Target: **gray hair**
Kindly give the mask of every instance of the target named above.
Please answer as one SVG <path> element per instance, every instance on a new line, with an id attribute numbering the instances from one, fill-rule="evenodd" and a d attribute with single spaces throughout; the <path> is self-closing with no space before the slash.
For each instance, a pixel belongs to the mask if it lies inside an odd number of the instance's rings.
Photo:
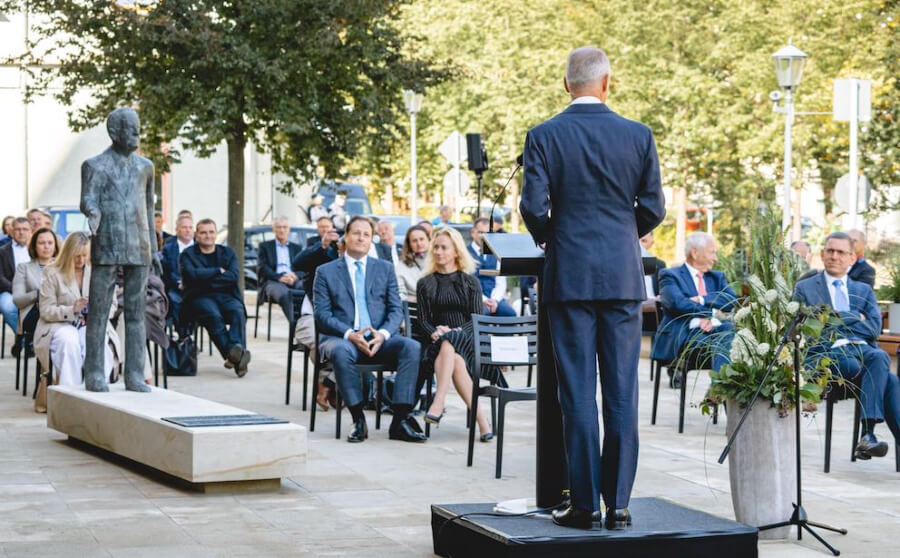
<path id="1" fill-rule="evenodd" d="M 273 226 L 274 226 L 280 223 L 284 223 L 289 224 L 289 219 L 285 216 L 278 216 L 274 218 L 272 222 Z"/>
<path id="2" fill-rule="evenodd" d="M 593 83 L 600 84 L 603 78 L 611 73 L 609 59 L 603 50 L 592 46 L 585 46 L 573 50 L 568 56 L 565 75 L 566 81 L 570 88 L 577 89 Z"/>
<path id="3" fill-rule="evenodd" d="M 386 219 L 378 220 L 377 227 L 380 228 L 383 226 L 388 226 L 391 230 L 395 230 L 395 223 Z"/>
<path id="4" fill-rule="evenodd" d="M 699 250 L 704 248 L 714 241 L 713 236 L 705 232 L 698 231 L 687 236 L 685 243 L 685 257 L 690 257 L 692 249 L 697 249 Z"/>

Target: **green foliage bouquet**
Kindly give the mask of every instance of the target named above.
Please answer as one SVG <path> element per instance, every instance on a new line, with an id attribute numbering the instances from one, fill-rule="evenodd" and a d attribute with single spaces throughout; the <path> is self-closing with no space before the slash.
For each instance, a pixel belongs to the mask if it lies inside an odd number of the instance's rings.
<path id="1" fill-rule="evenodd" d="M 732 316 L 735 334 L 728 350 L 730 359 L 718 372 L 712 371 L 709 395 L 702 404 L 703 413 L 708 414 L 716 403 L 731 400 L 745 406 L 754 395 L 770 365 L 772 370 L 762 387 L 760 396 L 783 414 L 797 404 L 794 391 L 794 348 L 790 343 L 775 354 L 785 330 L 800 309 L 800 304 L 792 299 L 793 286 L 802 269 L 801 260 L 786 247 L 784 235 L 777 220 L 763 209 L 758 212 L 749 229 L 748 248 L 726 265 L 740 298 Z M 802 327 L 804 339 L 801 345 L 801 380 L 800 397 L 802 401 L 818 402 L 829 378 L 827 368 L 830 363 L 827 359 L 806 359 L 806 348 L 821 336 L 828 317 L 824 314 L 806 319 Z"/>

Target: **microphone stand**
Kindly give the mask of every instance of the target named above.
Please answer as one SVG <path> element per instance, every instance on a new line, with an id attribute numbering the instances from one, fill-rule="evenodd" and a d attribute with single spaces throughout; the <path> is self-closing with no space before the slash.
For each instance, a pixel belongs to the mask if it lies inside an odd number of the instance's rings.
<path id="1" fill-rule="evenodd" d="M 841 552 L 833 547 L 811 527 L 816 527 L 845 535 L 849 532 L 845 529 L 837 528 L 816 522 L 810 521 L 802 503 L 801 460 L 800 405 L 800 344 L 802 333 L 799 327 L 807 316 L 801 308 L 788 325 L 779 345 L 773 354 L 777 356 L 789 342 L 793 343 L 794 350 L 793 361 L 794 368 L 795 422 L 795 452 L 797 487 L 796 503 L 793 503 L 794 511 L 788 520 L 757 527 L 761 531 L 793 525 L 797 526 L 797 540 L 802 540 L 803 529 L 807 531 L 837 557 Z M 719 465 L 723 463 L 729 453 L 742 426 L 757 400 L 777 360 L 773 359 L 769 364 L 765 374 L 729 439 L 718 460 Z"/>
<path id="2" fill-rule="evenodd" d="M 493 220 L 494 210 L 500 198 L 505 192 L 512 179 L 518 171 L 523 165 L 523 156 L 521 153 L 516 159 L 517 166 L 513 171 L 502 188 L 501 191 L 494 200 L 490 210 L 489 219 L 489 232 L 493 231 Z M 480 181 L 480 174 L 479 179 Z M 480 202 L 479 207 L 480 209 Z"/>

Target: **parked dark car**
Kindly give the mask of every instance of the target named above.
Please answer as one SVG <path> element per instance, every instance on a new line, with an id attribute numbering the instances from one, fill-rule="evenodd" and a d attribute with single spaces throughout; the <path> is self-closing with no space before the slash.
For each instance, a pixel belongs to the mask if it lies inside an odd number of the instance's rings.
<path id="1" fill-rule="evenodd" d="M 322 181 L 313 196 L 320 195 L 323 197 L 323 206 L 328 210 L 334 201 L 337 194 L 344 194 L 346 199 L 344 208 L 349 218 L 356 215 L 371 215 L 373 212 L 370 201 L 363 185 L 356 183 L 333 181 Z"/>
<path id="2" fill-rule="evenodd" d="M 244 228 L 245 245 L 244 250 L 244 277 L 246 290 L 256 290 L 258 286 L 257 266 L 258 254 L 258 247 L 260 243 L 275 238 L 271 225 L 257 225 Z M 309 225 L 297 225 L 290 228 L 289 241 L 299 244 L 301 247 L 305 247 L 308 238 L 317 234 L 316 227 Z M 217 235 L 217 243 L 227 246 L 227 226 L 223 226 Z"/>

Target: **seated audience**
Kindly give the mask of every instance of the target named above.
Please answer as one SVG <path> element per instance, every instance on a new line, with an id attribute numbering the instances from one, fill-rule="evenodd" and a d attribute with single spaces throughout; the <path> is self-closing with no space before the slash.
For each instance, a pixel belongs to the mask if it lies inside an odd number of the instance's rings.
<path id="1" fill-rule="evenodd" d="M 865 259 L 866 237 L 862 231 L 856 230 L 852 230 L 847 232 L 853 243 L 853 249 L 855 253 L 855 261 L 849 269 L 848 276 L 852 280 L 864 283 L 874 288 L 876 273 L 875 268 Z"/>
<path id="2" fill-rule="evenodd" d="M 278 217 L 273 222 L 273 231 L 275 235 L 275 239 L 260 243 L 258 249 L 258 264 L 257 273 L 262 292 L 268 300 L 276 302 L 282 309 L 289 321 L 293 319 L 293 293 L 301 291 L 303 285 L 300 278 L 293 270 L 293 262 L 302 250 L 301 246 L 288 240 L 290 231 L 290 225 L 286 217 Z"/>
<path id="3" fill-rule="evenodd" d="M 712 236 L 703 232 L 695 232 L 687 237 L 685 249 L 686 262 L 681 266 L 662 270 L 659 277 L 660 299 L 664 312 L 662 321 L 657 331 L 651 354 L 651 358 L 665 362 L 675 361 L 685 348 L 696 349 L 702 353 L 701 364 L 711 358 L 713 369 L 717 371 L 729 360 L 729 354 L 734 325 L 719 314 L 732 310 L 737 298 L 736 293 L 728 284 L 723 272 L 711 269 L 717 261 L 717 250 L 716 243 Z"/>
<path id="4" fill-rule="evenodd" d="M 80 385 L 83 381 L 82 369 L 85 351 L 86 320 L 90 294 L 90 239 L 84 232 L 73 232 L 68 235 L 56 260 L 45 268 L 38 301 L 39 315 L 34 336 L 35 353 L 44 371 L 49 371 L 51 363 L 57 375 L 57 383 L 61 385 Z M 108 321 L 106 330 L 107 340 L 104 353 L 105 363 L 104 368 L 107 374 L 113 372 L 121 354 L 120 342 L 113 326 Z M 116 308 L 116 300 L 113 296 L 109 316 L 113 315 Z"/>
<path id="5" fill-rule="evenodd" d="M 859 398 L 862 411 L 863 434 L 855 449 L 857 458 L 865 460 L 886 455 L 888 448 L 887 442 L 877 440 L 873 429 L 878 422 L 886 421 L 894 437 L 896 443 L 900 443 L 900 378 L 890 373 L 890 357 L 878 347 L 876 340 L 882 329 L 881 315 L 872 288 L 866 283 L 854 280 L 847 271 L 856 256 L 852 239 L 848 233 L 836 232 L 827 235 L 821 255 L 825 270 L 796 283 L 793 298 L 806 306 L 825 306 L 834 310 L 842 320 L 842 325 L 827 327 L 820 344 L 809 349 L 810 359 L 827 358 L 833 362 L 832 372 L 857 384 L 860 388 Z"/>
<path id="6" fill-rule="evenodd" d="M 354 424 L 348 438 L 348 442 L 363 442 L 369 435 L 363 410 L 364 404 L 360 375 L 355 364 L 379 363 L 395 367 L 396 372 L 391 406 L 393 417 L 389 431 L 389 439 L 411 442 L 425 442 L 426 438 L 411 413 L 416 396 L 420 351 L 419 343 L 398 333 L 403 314 L 393 267 L 390 263 L 367 256 L 375 233 L 373 222 L 364 217 L 356 216 L 348 220 L 345 237 L 346 252 L 343 258 L 322 265 L 317 269 L 314 284 L 314 309 L 321 349 L 333 366 L 339 390 L 351 413 Z"/>
<path id="7" fill-rule="evenodd" d="M 2 224 L 0 227 L 0 247 L 12 241 L 13 229 L 13 225 L 15 220 L 15 216 L 8 216 L 3 219 Z"/>
<path id="8" fill-rule="evenodd" d="M 18 265 L 30 261 L 28 246 L 33 230 L 28 219 L 24 218 L 18 218 L 14 220 L 12 233 L 13 240 L 0 248 L 0 313 L 2 313 L 3 321 L 15 332 L 18 328 L 19 317 L 18 310 L 13 301 L 12 284 Z M 14 346 L 17 355 L 18 348 Z M 1 322 L 0 327 L 4 326 Z"/>
<path id="9" fill-rule="evenodd" d="M 401 251 L 400 257 L 395 266 L 397 276 L 399 291 L 401 299 L 410 302 L 416 302 L 416 286 L 418 281 L 423 275 L 430 243 L 428 232 L 422 227 L 417 225 L 410 227 L 407 231 Z"/>
<path id="10" fill-rule="evenodd" d="M 172 319 L 174 329 L 181 335 L 185 333 L 180 318 L 181 305 L 184 294 L 184 288 L 179 267 L 180 254 L 186 249 L 194 244 L 194 227 L 192 217 L 188 214 L 181 214 L 176 221 L 176 235 L 164 243 L 162 251 L 161 262 L 163 274 L 162 279 L 165 286 L 167 298 L 169 298 L 168 317 Z"/>
<path id="11" fill-rule="evenodd" d="M 505 301 L 506 289 L 506 278 L 483 273 L 487 270 L 499 270 L 499 263 L 495 255 L 487 255 L 483 253 L 484 242 L 483 235 L 488 232 L 489 218 L 480 218 L 475 220 L 471 231 L 472 241 L 467 249 L 475 263 L 475 274 L 480 283 L 483 299 L 485 314 L 503 317 L 511 317 L 516 316 L 516 311 Z"/>
<path id="12" fill-rule="evenodd" d="M 436 227 L 447 225 L 452 222 L 453 210 L 452 206 L 446 205 L 442 205 L 438 207 L 439 215 L 430 221 L 431 224 Z"/>
<path id="13" fill-rule="evenodd" d="M 378 258 L 392 263 L 396 265 L 399 260 L 398 252 L 402 249 L 395 241 L 395 224 L 387 220 L 380 220 L 377 225 L 377 233 L 379 237 L 379 242 L 376 246 Z"/>
<path id="14" fill-rule="evenodd" d="M 46 266 L 50 264 L 59 253 L 59 247 L 55 233 L 47 228 L 40 228 L 31 238 L 29 244 L 29 251 L 30 261 L 19 264 L 13 281 L 13 300 L 18 309 L 19 315 L 19 332 L 25 336 L 26 347 L 31 347 L 39 315 L 37 304 Z"/>
<path id="15" fill-rule="evenodd" d="M 42 210 L 37 208 L 33 208 L 26 213 L 26 217 L 28 221 L 31 226 L 32 231 L 36 230 L 45 226 L 45 220 L 46 222 L 45 214 Z M 46 225 L 50 228 L 53 227 L 50 225 Z"/>
<path id="16" fill-rule="evenodd" d="M 644 275 L 645 283 L 645 288 L 648 300 L 655 299 L 659 293 L 659 271 L 666 268 L 666 263 L 662 260 L 658 258 L 650 251 L 654 244 L 654 236 L 652 231 L 639 239 L 641 251 L 642 260 L 646 258 L 653 260 L 653 268 L 656 272 Z"/>
<path id="17" fill-rule="evenodd" d="M 436 393 L 425 418 L 429 423 L 439 424 L 444 414 L 447 396 L 451 382 L 467 406 L 471 406 L 473 385 L 471 374 L 474 369 L 475 356 L 471 314 L 482 314 L 483 307 L 480 282 L 471 274 L 475 267 L 459 232 L 449 227 L 442 227 L 435 231 L 424 276 L 419 280 L 416 291 L 419 313 L 420 330 L 426 339 L 422 362 L 424 375 L 435 374 Z M 493 437 L 488 420 L 479 407 L 476 417 L 482 441 L 488 441 Z M 485 376 L 486 380 L 506 385 L 498 369 L 494 368 Z"/>
<path id="18" fill-rule="evenodd" d="M 180 320 L 183 325 L 194 322 L 207 329 L 211 340 L 225 361 L 224 366 L 228 369 L 233 368 L 238 377 L 246 376 L 251 354 L 246 348 L 246 311 L 238 284 L 238 266 L 235 252 L 229 247 L 216 244 L 216 223 L 210 219 L 201 219 L 196 225 L 195 244 L 183 250 L 179 258 L 179 265 L 184 291 Z"/>
<path id="19" fill-rule="evenodd" d="M 329 233 L 335 230 L 333 222 L 329 216 L 326 215 L 318 218 L 315 222 L 317 231 L 317 235 L 308 237 L 306 241 L 306 247 L 308 248 L 322 243 L 323 239 Z"/>
<path id="20" fill-rule="evenodd" d="M 434 229 L 434 225 L 430 221 L 426 220 L 422 220 L 417 224 L 425 229 L 429 236 L 429 238 L 433 238 Z"/>
<path id="21" fill-rule="evenodd" d="M 159 211 L 154 211 L 154 218 L 155 230 L 157 234 L 158 240 L 157 246 L 161 248 L 168 239 L 174 237 L 163 229 L 164 223 L 163 214 Z M 160 237 L 162 238 L 162 242 L 159 241 Z"/>

